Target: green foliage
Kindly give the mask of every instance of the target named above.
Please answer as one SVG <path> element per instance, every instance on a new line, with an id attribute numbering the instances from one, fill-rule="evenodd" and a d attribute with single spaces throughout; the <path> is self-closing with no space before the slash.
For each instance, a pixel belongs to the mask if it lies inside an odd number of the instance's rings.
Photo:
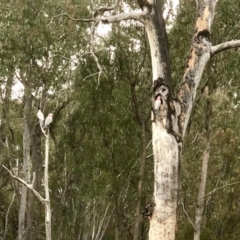
<path id="1" fill-rule="evenodd" d="M 150 110 L 151 106 L 151 66 L 146 35 L 142 26 L 131 24 L 130 26 L 112 25 L 112 31 L 107 37 L 97 38 L 95 47 L 97 56 L 104 71 L 98 80 L 99 70 L 93 57 L 89 52 L 89 23 L 76 22 L 59 13 L 66 13 L 75 18 L 89 18 L 94 13 L 96 6 L 109 5 L 114 1 L 102 1 L 92 2 L 79 0 L 75 1 L 1 1 L 0 6 L 1 23 L 0 48 L 0 84 L 5 84 L 7 79 L 13 76 L 16 82 L 18 72 L 23 84 L 31 86 L 32 95 L 32 114 L 29 118 L 31 128 L 35 131 L 37 124 L 36 112 L 39 105 L 44 108 L 45 115 L 50 111 L 54 113 L 54 121 L 51 127 L 50 178 L 51 200 L 53 223 L 53 239 L 81 239 L 92 234 L 93 227 L 98 228 L 103 220 L 109 222 L 104 239 L 114 239 L 118 229 L 122 239 L 132 239 L 133 225 L 135 218 L 140 162 L 142 151 L 142 122 L 146 123 L 146 139 L 147 145 L 151 138 Z M 230 239 L 237 240 L 240 234 L 238 206 L 239 196 L 239 184 L 229 185 L 239 181 L 239 149 L 239 49 L 234 49 L 215 56 L 209 63 L 204 74 L 188 129 L 184 145 L 180 196 L 191 219 L 194 219 L 198 184 L 200 179 L 201 158 L 205 145 L 204 135 L 205 131 L 206 113 L 211 110 L 210 125 L 210 138 L 211 150 L 206 193 L 216 190 L 206 197 L 201 240 Z M 174 26 L 169 32 L 170 53 L 174 88 L 181 81 L 194 28 L 195 10 L 195 1 L 183 0 L 181 4 Z M 10 168 L 15 165 L 16 158 L 22 165 L 22 127 L 24 98 L 10 100 L 6 128 L 9 147 L 0 152 L 4 164 Z M 212 43 L 216 44 L 236 38 L 239 31 L 237 0 L 230 4 L 226 0 L 218 1 L 211 38 Z M 0 201 L 2 217 L 0 223 L 1 238 L 5 228 L 6 216 L 13 192 L 18 189 L 6 172 L 1 171 Z M 152 201 L 153 170 L 150 144 L 147 152 L 142 201 L 146 205 Z M 37 239 L 41 239 L 44 234 L 44 214 L 36 200 L 32 209 L 34 214 L 31 234 Z M 17 235 L 17 223 L 18 195 L 10 209 L 7 235 L 8 239 L 15 239 Z M 193 229 L 180 206 L 179 239 L 192 239 Z M 39 162 L 33 159 L 32 171 L 37 170 L 40 177 L 39 184 L 41 186 L 42 168 L 41 156 Z M 141 223 L 143 239 L 147 239 L 148 221 Z M 136 1 L 128 1 L 132 8 L 138 7 Z M 209 98 L 204 95 L 206 84 L 209 88 Z M 38 151 L 44 152 L 41 142 Z M 0 107 L 0 120 L 4 107 Z M 212 104 L 210 110 L 207 100 Z M 0 101 L 4 101 L 4 93 Z"/>

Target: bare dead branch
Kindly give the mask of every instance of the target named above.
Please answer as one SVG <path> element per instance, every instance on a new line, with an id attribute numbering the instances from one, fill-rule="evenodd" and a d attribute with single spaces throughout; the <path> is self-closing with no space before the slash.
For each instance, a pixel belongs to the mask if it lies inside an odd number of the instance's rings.
<path id="1" fill-rule="evenodd" d="M 240 47 L 240 40 L 234 40 L 230 41 L 216 45 L 211 47 L 211 54 L 212 56 L 216 54 L 225 50 L 232 49 L 230 48 Z"/>
<path id="2" fill-rule="evenodd" d="M 62 13 L 55 16 L 50 20 L 50 24 L 55 18 L 62 16 L 65 16 L 69 18 L 74 21 L 79 22 L 91 22 L 98 23 L 101 21 L 104 23 L 114 23 L 127 20 L 135 20 L 143 23 L 143 17 L 150 12 L 130 12 L 128 13 L 123 13 L 115 15 L 102 17 L 98 18 L 79 19 L 74 18 L 70 16 L 70 15 L 66 13 Z"/>
<path id="3" fill-rule="evenodd" d="M 69 18 L 74 21 L 79 22 L 95 22 L 98 20 L 95 18 L 91 18 L 83 19 L 79 18 L 78 20 L 78 18 L 74 18 L 69 15 L 70 14 L 65 13 L 61 13 L 56 15 L 50 20 L 50 23 L 52 23 L 54 19 L 58 17 L 65 16 Z"/>
<path id="4" fill-rule="evenodd" d="M 204 196 L 205 197 L 210 195 L 218 190 L 219 190 L 228 186 L 235 185 L 235 184 L 239 184 L 240 182 L 239 180 L 238 182 L 230 183 L 222 186 L 214 189 Z"/>
<path id="5" fill-rule="evenodd" d="M 190 218 L 186 210 L 183 202 L 181 198 L 181 203 L 185 214 L 187 217 L 189 221 L 195 230 L 195 225 L 194 224 Z"/>
<path id="6" fill-rule="evenodd" d="M 33 192 L 33 193 L 38 199 L 41 203 L 45 204 L 45 199 L 33 188 L 33 184 L 29 184 L 25 181 L 19 177 L 15 175 L 13 175 L 11 171 L 6 167 L 3 164 L 2 167 L 7 171 L 8 171 L 11 177 L 22 184 L 28 189 Z"/>
<path id="7" fill-rule="evenodd" d="M 84 81 L 88 78 L 92 77 L 96 75 L 99 75 L 100 73 L 101 72 L 97 72 L 92 74 L 91 74 L 84 78 L 83 81 Z"/>
<path id="8" fill-rule="evenodd" d="M 104 6 L 102 7 L 101 7 L 95 11 L 94 16 L 95 18 L 97 16 L 100 11 L 101 13 L 102 14 L 107 11 L 109 11 L 116 10 L 118 7 L 120 3 L 120 0 L 116 0 L 113 6 L 109 7 Z"/>

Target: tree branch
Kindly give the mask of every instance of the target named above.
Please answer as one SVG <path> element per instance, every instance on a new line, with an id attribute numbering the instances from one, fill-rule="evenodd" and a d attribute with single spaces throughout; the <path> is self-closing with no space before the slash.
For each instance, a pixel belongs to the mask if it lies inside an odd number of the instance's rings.
<path id="1" fill-rule="evenodd" d="M 205 197 L 209 195 L 210 195 L 216 191 L 226 187 L 229 186 L 237 184 L 239 184 L 240 182 L 238 181 L 239 182 L 230 183 L 222 186 L 214 189 L 204 196 Z"/>
<path id="2" fill-rule="evenodd" d="M 104 6 L 102 7 L 101 7 L 95 11 L 94 16 L 95 18 L 97 16 L 100 11 L 101 13 L 102 14 L 107 11 L 109 11 L 116 10 L 120 3 L 120 0 L 116 0 L 116 1 L 113 6 L 109 7 Z"/>
<path id="3" fill-rule="evenodd" d="M 197 89 L 199 85 L 204 69 L 209 60 L 211 56 L 211 44 L 209 40 L 209 35 L 211 31 L 211 27 L 214 15 L 216 0 L 206 1 L 198 0 L 198 16 L 196 20 L 195 26 L 196 30 L 193 37 L 189 58 L 185 72 L 181 83 L 180 88 L 177 94 L 177 98 L 182 108 L 180 119 L 180 125 L 183 138 L 184 137 L 189 120 L 191 112 L 193 107 L 193 103 L 195 100 Z"/>
<path id="4" fill-rule="evenodd" d="M 95 22 L 98 20 L 95 18 L 86 18 L 88 19 L 80 18 L 81 19 L 71 17 L 69 14 L 65 13 L 62 13 L 58 14 L 53 17 L 52 18 L 49 23 L 52 23 L 54 19 L 61 16 L 65 16 L 69 18 L 74 21 L 79 22 Z"/>
<path id="5" fill-rule="evenodd" d="M 140 12 L 131 12 L 129 13 L 123 13 L 115 15 L 104 17 L 100 18 L 100 20 L 104 23 L 114 23 L 126 20 L 136 20 L 143 23 L 143 17 L 147 14 L 149 13 L 147 12 L 148 13 Z"/>
<path id="6" fill-rule="evenodd" d="M 211 47 L 211 55 L 213 56 L 218 53 L 223 51 L 226 50 L 236 47 L 240 47 L 240 40 L 234 40 L 230 41 L 216 45 Z"/>
<path id="7" fill-rule="evenodd" d="M 92 56 L 93 57 L 99 71 L 98 76 L 98 85 L 99 85 L 101 74 L 104 73 L 103 69 L 100 63 L 99 62 L 98 58 L 94 52 L 94 41 L 95 33 L 95 29 L 99 22 L 92 24 L 91 28 L 90 43 L 90 52 Z"/>
<path id="8" fill-rule="evenodd" d="M 11 171 L 6 167 L 3 164 L 2 166 L 3 168 L 8 171 L 12 178 L 24 185 L 26 188 L 33 192 L 33 193 L 38 199 L 38 200 L 44 204 L 45 204 L 45 200 L 33 187 L 33 183 L 31 184 L 29 184 L 25 181 L 19 177 L 15 175 L 13 175 Z"/>
<path id="9" fill-rule="evenodd" d="M 79 22 L 93 22 L 98 23 L 101 21 L 104 23 L 114 23 L 126 20 L 136 20 L 143 23 L 143 18 L 145 15 L 149 13 L 150 12 L 130 12 L 128 13 L 123 13 L 115 15 L 110 16 L 106 16 L 98 18 L 91 18 L 85 19 L 79 18 L 81 19 L 71 17 L 70 15 L 66 13 L 62 13 L 55 16 L 50 20 L 50 24 L 55 18 L 62 16 L 65 16 L 69 18 L 74 21 Z"/>
<path id="10" fill-rule="evenodd" d="M 195 230 L 195 226 L 188 214 L 186 210 L 183 202 L 181 198 L 181 202 L 183 209 L 183 210 L 187 217 L 189 221 Z"/>

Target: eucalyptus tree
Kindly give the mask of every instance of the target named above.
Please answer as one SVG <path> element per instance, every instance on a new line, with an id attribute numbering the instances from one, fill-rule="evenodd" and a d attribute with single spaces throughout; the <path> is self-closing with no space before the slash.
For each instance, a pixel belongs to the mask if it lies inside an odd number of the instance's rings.
<path id="1" fill-rule="evenodd" d="M 90 18 L 73 18 L 67 13 L 61 14 L 75 21 L 84 22 L 93 22 L 91 30 L 91 39 L 93 42 L 94 31 L 95 27 L 101 22 L 107 24 L 129 20 L 136 20 L 144 26 L 148 37 L 152 62 L 152 70 L 153 90 L 152 103 L 154 108 L 155 99 L 160 99 L 161 103 L 160 107 L 153 112 L 152 123 L 152 136 L 154 163 L 154 209 L 150 216 L 150 222 L 149 239 L 175 239 L 175 235 L 177 222 L 177 193 L 179 182 L 179 163 L 182 149 L 182 145 L 195 99 L 197 90 L 205 67 L 209 61 L 211 57 L 220 52 L 240 45 L 240 41 L 236 40 L 213 46 L 210 40 L 211 29 L 215 13 L 216 0 L 200 0 L 196 1 L 196 8 L 195 27 L 192 33 L 192 40 L 190 46 L 190 50 L 186 68 L 182 75 L 182 79 L 177 87 L 173 91 L 167 33 L 163 16 L 164 1 L 151 0 L 138 0 L 141 11 L 124 13 L 124 3 L 137 7 L 132 3 L 117 0 L 113 6 L 97 7 Z M 98 68 L 100 77 L 104 71 L 94 51 L 93 45 L 90 50 Z"/>
<path id="2" fill-rule="evenodd" d="M 38 107 L 46 111 L 50 111 L 48 102 L 54 97 L 50 89 L 63 92 L 63 85 L 67 85 L 67 80 L 70 77 L 72 62 L 70 58 L 74 40 L 73 36 L 69 37 L 68 33 L 69 27 L 68 23 L 63 30 L 58 28 L 56 24 L 49 24 L 51 21 L 51 16 L 55 15 L 61 5 L 58 1 L 44 2 L 20 1 L 2 1 L 1 4 L 1 69 L 1 79 L 6 80 L 5 93 L 3 100 L 4 105 L 2 110 L 1 123 L 2 134 L 1 148 L 5 147 L 9 155 L 2 160 L 9 168 L 13 165 L 19 175 L 29 184 L 35 172 L 34 188 L 40 192 L 43 175 L 42 146 L 42 134 L 36 116 Z M 36 227 L 33 225 L 41 226 L 41 208 L 36 202 L 32 193 L 27 192 L 26 188 L 17 184 L 13 184 L 17 197 L 16 199 L 19 207 L 18 230 L 18 239 L 36 239 L 36 235 L 41 236 L 41 227 Z M 22 95 L 16 100 L 11 99 L 11 87 L 16 81 L 20 82 L 24 90 Z M 9 131 L 15 141 L 10 142 Z M 19 164 L 15 167 L 15 161 L 17 159 Z M 12 121 L 7 122 L 10 117 Z M 67 47 L 65 43 L 70 43 Z M 58 108 L 57 103 L 54 108 Z M 6 144 L 5 138 L 9 144 Z"/>

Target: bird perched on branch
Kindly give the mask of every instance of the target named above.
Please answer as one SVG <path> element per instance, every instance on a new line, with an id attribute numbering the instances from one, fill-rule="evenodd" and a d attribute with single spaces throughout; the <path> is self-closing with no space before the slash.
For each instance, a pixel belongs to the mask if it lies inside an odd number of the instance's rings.
<path id="1" fill-rule="evenodd" d="M 45 125 L 44 124 L 44 116 L 40 108 L 37 113 L 37 116 L 40 122 L 41 126 Z"/>
<path id="2" fill-rule="evenodd" d="M 50 123 L 51 124 L 53 120 L 53 114 L 51 113 L 49 113 L 45 120 L 45 123 L 44 128 L 49 127 Z"/>

